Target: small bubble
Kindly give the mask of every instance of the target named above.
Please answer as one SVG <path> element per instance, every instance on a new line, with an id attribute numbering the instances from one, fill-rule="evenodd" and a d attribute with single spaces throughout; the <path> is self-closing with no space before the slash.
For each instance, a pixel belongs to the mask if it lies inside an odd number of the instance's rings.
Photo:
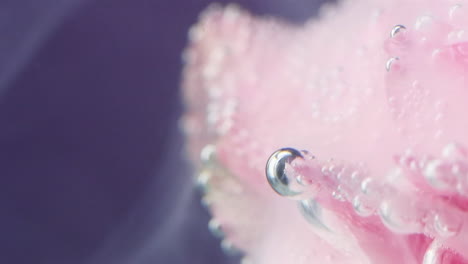
<path id="1" fill-rule="evenodd" d="M 306 150 L 302 150 L 300 151 L 302 155 L 305 160 L 311 160 L 315 159 L 315 156 L 308 151 Z"/>
<path id="2" fill-rule="evenodd" d="M 385 66 L 388 73 L 391 70 L 392 66 L 395 62 L 399 60 L 399 58 L 397 57 L 394 57 L 390 58 L 388 61 L 387 59 L 386 66 Z"/>
<path id="3" fill-rule="evenodd" d="M 458 193 L 464 196 L 468 196 L 468 164 L 465 162 L 458 162 L 452 165 L 452 167 L 451 172 L 456 175 L 458 176 L 458 182 L 456 188 Z"/>
<path id="4" fill-rule="evenodd" d="M 465 148 L 464 148 L 460 145 L 456 143 L 450 143 L 445 146 L 442 151 L 442 156 L 446 159 L 450 161 L 457 161 L 466 160 L 467 158 L 467 152 Z"/>
<path id="5" fill-rule="evenodd" d="M 420 16 L 417 20 L 415 24 L 415 29 L 418 30 L 424 30 L 428 29 L 428 27 L 432 24 L 433 20 L 433 18 L 432 17 L 428 15 L 423 15 L 425 16 Z"/>
<path id="6" fill-rule="evenodd" d="M 223 238 L 225 235 L 222 229 L 221 225 L 217 220 L 213 219 L 211 219 L 208 224 L 208 228 L 210 232 L 214 237 L 219 238 Z"/>
<path id="7" fill-rule="evenodd" d="M 303 186 L 307 186 L 311 183 L 302 175 L 298 175 L 296 178 L 296 182 L 301 185 Z"/>
<path id="8" fill-rule="evenodd" d="M 242 251 L 238 248 L 233 245 L 229 240 L 225 239 L 221 241 L 221 248 L 224 253 L 229 256 L 240 256 L 242 255 Z"/>
<path id="9" fill-rule="evenodd" d="M 360 215 L 360 216 L 367 217 L 373 214 L 373 209 L 370 205 L 366 203 L 365 198 L 359 195 L 358 195 L 356 196 L 355 196 L 352 203 L 353 203 L 353 208 L 355 209 L 356 213 Z"/>
<path id="10" fill-rule="evenodd" d="M 357 169 L 355 172 L 354 170 L 351 174 L 351 179 L 355 180 L 360 178 L 361 174 L 360 173 Z"/>
<path id="11" fill-rule="evenodd" d="M 371 185 L 373 181 L 372 178 L 369 177 L 365 179 L 361 182 L 361 191 L 365 194 L 369 194 L 370 192 L 369 188 Z"/>
<path id="12" fill-rule="evenodd" d="M 239 5 L 234 3 L 229 3 L 225 8 L 224 15 L 224 19 L 228 22 L 232 23 L 237 21 L 237 19 L 241 16 L 242 12 L 242 11 Z"/>
<path id="13" fill-rule="evenodd" d="M 336 176 L 334 177 L 338 177 L 339 173 L 343 170 L 343 167 L 339 165 L 331 164 L 328 169 L 331 175 Z"/>
<path id="14" fill-rule="evenodd" d="M 456 20 L 459 15 L 460 15 L 460 11 L 462 7 L 462 5 L 460 4 L 456 4 L 452 6 L 449 10 L 449 16 L 450 20 Z"/>
<path id="15" fill-rule="evenodd" d="M 406 28 L 406 27 L 402 25 L 397 25 L 393 27 L 390 35 L 393 39 L 398 33 L 399 33 L 407 29 Z"/>
<path id="16" fill-rule="evenodd" d="M 423 170 L 423 174 L 426 180 L 435 188 L 441 190 L 448 191 L 452 191 L 456 188 L 457 182 L 457 176 L 452 173 L 452 165 L 448 163 L 441 160 L 436 159 L 436 160 L 429 161 Z"/>
<path id="17" fill-rule="evenodd" d="M 332 197 L 339 201 L 344 202 L 345 200 L 344 196 L 338 191 L 333 191 L 332 193 Z"/>
<path id="18" fill-rule="evenodd" d="M 381 219 L 385 226 L 394 232 L 403 234 L 418 233 L 422 230 L 421 221 L 421 216 L 415 214 L 414 209 L 403 204 L 397 204 L 394 202 L 387 201 L 383 201 L 379 208 L 379 214 Z"/>
<path id="19" fill-rule="evenodd" d="M 414 171 L 418 169 L 419 166 L 418 165 L 417 159 L 415 157 L 411 152 L 411 150 L 407 150 L 400 158 L 399 157 L 398 164 L 404 168 L 406 168 Z"/>
<path id="20" fill-rule="evenodd" d="M 329 173 L 329 169 L 328 165 L 324 165 L 323 167 L 322 165 L 321 171 L 323 175 L 328 175 Z"/>
<path id="21" fill-rule="evenodd" d="M 434 218 L 434 227 L 438 234 L 442 236 L 443 237 L 449 237 L 457 235 L 460 231 L 462 227 L 463 222 L 461 218 L 459 216 L 455 215 L 445 215 L 437 214 Z"/>
<path id="22" fill-rule="evenodd" d="M 212 177 L 212 174 L 210 170 L 205 169 L 200 172 L 196 179 L 196 186 L 199 191 L 203 193 L 206 193 L 209 189 L 209 183 Z"/>
<path id="23" fill-rule="evenodd" d="M 431 54 L 431 57 L 434 59 L 440 59 L 442 54 L 442 50 L 440 49 L 434 49 Z"/>
<path id="24" fill-rule="evenodd" d="M 204 32 L 203 28 L 199 25 L 193 25 L 189 30 L 188 34 L 189 40 L 193 42 L 197 42 L 201 40 L 204 36 L 205 35 Z"/>
<path id="25" fill-rule="evenodd" d="M 464 195 L 462 196 L 467 196 L 468 194 L 468 181 L 465 175 L 465 177 L 461 179 L 461 181 L 457 184 L 456 188 L 459 194 Z"/>
<path id="26" fill-rule="evenodd" d="M 336 175 L 336 178 L 339 180 L 343 179 L 345 175 L 345 172 L 344 171 L 340 171 L 342 172 L 338 172 Z"/>
<path id="27" fill-rule="evenodd" d="M 214 162 L 215 164 L 216 156 L 216 146 L 212 144 L 209 144 L 204 147 L 203 148 L 200 153 L 200 159 L 203 165 L 213 165 Z"/>

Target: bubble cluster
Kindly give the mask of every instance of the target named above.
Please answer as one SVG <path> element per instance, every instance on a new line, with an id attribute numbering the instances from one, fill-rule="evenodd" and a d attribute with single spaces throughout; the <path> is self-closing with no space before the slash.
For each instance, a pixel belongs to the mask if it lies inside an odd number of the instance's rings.
<path id="1" fill-rule="evenodd" d="M 213 144 L 206 144 L 200 151 L 199 156 L 201 167 L 195 179 L 195 184 L 202 194 L 201 204 L 209 210 L 220 210 L 219 203 L 221 199 L 225 202 L 231 200 L 235 200 L 238 206 L 244 198 L 244 192 L 242 187 L 226 170 L 219 162 L 217 146 Z M 221 248 L 226 255 L 239 256 L 243 254 L 243 251 L 234 245 L 233 241 L 230 240 L 229 235 L 231 229 L 239 220 L 234 223 L 225 219 L 214 217 L 208 223 L 208 230 L 213 236 L 221 240 L 220 244 Z"/>
<path id="2" fill-rule="evenodd" d="M 422 174 L 430 185 L 435 189 L 452 193 L 457 193 L 463 196 L 468 196 L 467 189 L 466 191 L 468 175 L 468 161 L 466 149 L 460 145 L 455 143 L 449 143 L 443 149 L 440 158 L 435 158 L 427 162 L 427 163 L 422 169 Z"/>
<path id="3" fill-rule="evenodd" d="M 415 196 L 411 193 L 419 187 L 413 185 L 411 177 L 421 177 L 436 189 L 457 191 L 460 171 L 454 169 L 455 165 L 448 162 L 462 163 L 467 162 L 465 149 L 460 145 L 451 143 L 446 145 L 441 152 L 442 159 L 420 158 L 410 150 L 406 150 L 403 155 L 397 156 L 395 163 L 398 167 L 390 171 L 383 181 L 378 181 L 371 177 L 362 164 L 358 166 L 332 160 L 323 161 L 306 151 L 301 151 L 291 148 L 284 148 L 274 152 L 268 161 L 266 172 L 268 181 L 273 189 L 280 195 L 299 200 L 299 209 L 310 224 L 317 226 L 327 226 L 322 221 L 320 215 L 320 206 L 315 198 L 326 199 L 327 196 L 337 201 L 350 203 L 356 214 L 362 217 L 378 215 L 385 226 L 394 232 L 403 234 L 428 233 L 432 236 L 449 237 L 457 235 L 462 228 L 463 222 L 458 212 L 445 206 L 443 200 L 433 203 L 430 198 Z"/>

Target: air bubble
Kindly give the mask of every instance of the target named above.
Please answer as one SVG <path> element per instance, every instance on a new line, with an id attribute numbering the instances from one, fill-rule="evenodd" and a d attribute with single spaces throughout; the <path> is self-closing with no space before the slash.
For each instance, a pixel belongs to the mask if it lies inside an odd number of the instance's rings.
<path id="1" fill-rule="evenodd" d="M 217 220 L 213 219 L 211 219 L 208 224 L 208 228 L 210 232 L 214 237 L 219 238 L 223 238 L 225 235 L 221 227 L 221 225 Z"/>
<path id="2" fill-rule="evenodd" d="M 460 4 L 455 4 L 457 5 L 453 5 L 449 10 L 449 16 L 450 20 L 457 20 L 460 16 L 462 5 Z"/>
<path id="3" fill-rule="evenodd" d="M 294 178 L 286 174 L 286 166 L 291 163 L 294 159 L 298 158 L 303 159 L 302 154 L 298 150 L 291 148 L 282 148 L 273 153 L 270 157 L 267 162 L 266 169 L 266 176 L 268 181 L 270 185 L 276 192 L 282 196 L 298 196 L 301 192 L 296 190 L 292 190 L 290 187 L 291 182 L 296 180 Z"/>
<path id="4" fill-rule="evenodd" d="M 241 256 L 243 252 L 238 248 L 233 245 L 229 240 L 225 239 L 221 242 L 221 248 L 224 253 L 229 256 Z"/>
<path id="5" fill-rule="evenodd" d="M 361 191 L 365 194 L 370 194 L 371 190 L 371 186 L 373 185 L 373 179 L 369 177 L 367 178 L 365 178 L 361 183 Z"/>
<path id="6" fill-rule="evenodd" d="M 429 183 L 430 185 L 439 190 L 448 191 L 454 191 L 456 187 L 458 179 L 456 175 L 452 173 L 452 165 L 442 160 L 435 159 L 437 160 L 432 160 L 427 163 L 423 170 L 423 174 L 425 178 Z"/>
<path id="7" fill-rule="evenodd" d="M 382 221 L 385 225 L 389 229 L 396 233 L 408 234 L 415 233 L 419 233 L 422 229 L 422 223 L 420 222 L 422 219 L 421 215 L 419 215 L 413 210 L 417 209 L 410 206 L 408 206 L 406 201 L 399 201 L 399 203 L 387 201 L 383 201 L 379 208 L 379 214 Z"/>
<path id="8" fill-rule="evenodd" d="M 333 198 L 337 200 L 343 202 L 347 200 L 345 198 L 340 191 L 333 191 L 331 195 L 332 195 Z"/>
<path id="9" fill-rule="evenodd" d="M 398 159 L 398 163 L 401 167 L 409 169 L 414 171 L 418 169 L 419 167 L 419 165 L 415 156 L 412 154 L 411 150 L 408 150 Z"/>
<path id="10" fill-rule="evenodd" d="M 328 168 L 330 174 L 338 178 L 339 174 L 343 171 L 344 167 L 340 165 L 334 164 L 330 164 Z"/>
<path id="11" fill-rule="evenodd" d="M 466 176 L 466 175 L 464 176 L 456 186 L 458 193 L 464 196 L 468 196 L 468 180 Z"/>
<path id="12" fill-rule="evenodd" d="M 298 175 L 296 178 L 296 182 L 302 186 L 307 186 L 311 184 L 311 183 L 306 177 L 302 175 Z"/>
<path id="13" fill-rule="evenodd" d="M 350 177 L 352 180 L 356 180 L 360 178 L 361 177 L 361 173 L 357 170 L 352 172 Z"/>
<path id="14" fill-rule="evenodd" d="M 309 185 L 311 182 L 295 170 L 299 166 L 308 160 L 314 159 L 313 155 L 306 151 L 301 151 L 291 148 L 282 148 L 273 153 L 267 161 L 266 170 L 266 176 L 270 185 L 279 195 L 296 199 L 305 192 L 305 186 Z"/>
<path id="15" fill-rule="evenodd" d="M 398 25 L 394 26 L 391 32 L 390 36 L 393 38 L 399 33 L 407 29 L 406 28 L 406 27 L 402 25 Z"/>
<path id="16" fill-rule="evenodd" d="M 231 3 L 226 6 L 224 14 L 224 18 L 227 22 L 232 23 L 236 22 L 241 15 L 242 15 L 242 11 L 239 5 L 234 3 Z"/>
<path id="17" fill-rule="evenodd" d="M 321 172 L 323 175 L 328 175 L 329 173 L 329 169 L 328 165 L 324 165 L 323 167 L 322 165 Z"/>
<path id="18" fill-rule="evenodd" d="M 386 66 L 385 66 L 388 73 L 391 69 L 393 64 L 396 64 L 394 63 L 400 59 L 397 57 L 394 57 L 390 58 L 388 61 L 387 59 Z"/>
<path id="19" fill-rule="evenodd" d="M 353 208 L 355 209 L 356 213 L 360 215 L 360 216 L 367 217 L 371 215 L 372 215 L 373 211 L 374 211 L 372 207 L 368 202 L 366 198 L 360 195 L 358 195 L 354 197 L 353 202 Z"/>
<path id="20" fill-rule="evenodd" d="M 457 161 L 466 160 L 467 158 L 467 152 L 465 148 L 464 148 L 460 145 L 456 143 L 450 143 L 445 146 L 442 151 L 442 156 L 446 159 L 450 161 Z"/>
<path id="21" fill-rule="evenodd" d="M 203 165 L 212 165 L 215 163 L 216 159 L 216 146 L 212 144 L 208 144 L 201 150 L 200 155 L 200 159 Z"/>
<path id="22" fill-rule="evenodd" d="M 460 231 L 462 227 L 463 222 L 461 218 L 457 215 L 447 215 L 437 214 L 434 218 L 434 227 L 438 234 L 442 236 L 443 237 L 449 237 L 457 235 Z"/>
<path id="23" fill-rule="evenodd" d="M 191 42 L 198 42 L 202 40 L 205 34 L 204 30 L 203 29 L 200 25 L 195 25 L 190 28 L 188 33 L 188 37 Z"/>
<path id="24" fill-rule="evenodd" d="M 441 59 L 443 54 L 442 50 L 440 49 L 434 49 L 431 54 L 431 57 L 435 60 Z"/>
<path id="25" fill-rule="evenodd" d="M 432 24 L 433 20 L 433 18 L 432 17 L 428 15 L 423 15 L 425 16 L 420 16 L 417 20 L 415 24 L 415 29 L 418 30 L 424 30 L 428 29 L 428 27 Z"/>
<path id="26" fill-rule="evenodd" d="M 205 169 L 200 172 L 196 179 L 196 186 L 199 191 L 203 193 L 205 193 L 208 191 L 209 187 L 209 183 L 212 177 L 212 172 L 209 170 Z"/>

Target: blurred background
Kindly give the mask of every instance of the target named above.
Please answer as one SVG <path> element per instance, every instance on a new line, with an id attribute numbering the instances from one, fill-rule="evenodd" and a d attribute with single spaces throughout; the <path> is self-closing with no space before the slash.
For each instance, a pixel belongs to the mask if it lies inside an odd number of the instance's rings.
<path id="1" fill-rule="evenodd" d="M 0 263 L 11 264 L 124 264 L 235 263 L 237 259 L 224 256 L 220 249 L 218 240 L 210 235 L 206 227 L 210 216 L 200 205 L 200 198 L 192 185 L 192 173 L 182 154 L 183 138 L 177 127 L 177 121 L 183 110 L 179 89 L 181 65 L 180 55 L 187 41 L 187 30 L 197 21 L 197 16 L 211 1 L 201 0 L 1 0 L 0 5 L 0 256 Z M 294 23 L 300 23 L 317 13 L 317 8 L 323 0 L 232 0 L 255 14 L 276 16 Z"/>

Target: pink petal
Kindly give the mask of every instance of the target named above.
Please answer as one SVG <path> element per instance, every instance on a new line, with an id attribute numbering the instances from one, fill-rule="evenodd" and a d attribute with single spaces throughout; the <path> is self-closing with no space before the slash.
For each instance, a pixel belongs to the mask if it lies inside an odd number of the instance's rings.
<path id="1" fill-rule="evenodd" d="M 468 39 L 463 30 L 468 30 L 467 7 L 451 1 L 363 1 L 344 1 L 336 7 L 324 9 L 319 20 L 313 20 L 299 28 L 273 19 L 255 18 L 233 6 L 208 9 L 190 32 L 191 42 L 184 54 L 186 65 L 183 84 L 187 106 L 183 126 L 188 136 L 188 150 L 210 188 L 205 197 L 210 204 L 214 216 L 226 230 L 228 242 L 245 251 L 254 263 L 426 263 L 468 263 L 467 240 L 468 158 L 466 154 L 468 121 L 463 115 L 468 109 L 467 99 Z M 265 164 L 271 153 L 283 146 L 309 150 L 315 157 L 289 172 L 303 176 L 315 190 L 300 199 L 313 198 L 322 208 L 321 221 L 327 228 L 309 224 L 297 208 L 297 202 L 279 196 L 273 191 L 265 178 Z M 368 214 L 364 217 L 358 206 L 367 206 Z M 363 183 L 370 184 L 370 191 L 362 189 Z M 395 25 L 406 25 L 397 29 L 390 35 Z M 203 162 L 198 162 L 202 150 Z M 217 155 L 209 155 L 214 148 Z"/>

